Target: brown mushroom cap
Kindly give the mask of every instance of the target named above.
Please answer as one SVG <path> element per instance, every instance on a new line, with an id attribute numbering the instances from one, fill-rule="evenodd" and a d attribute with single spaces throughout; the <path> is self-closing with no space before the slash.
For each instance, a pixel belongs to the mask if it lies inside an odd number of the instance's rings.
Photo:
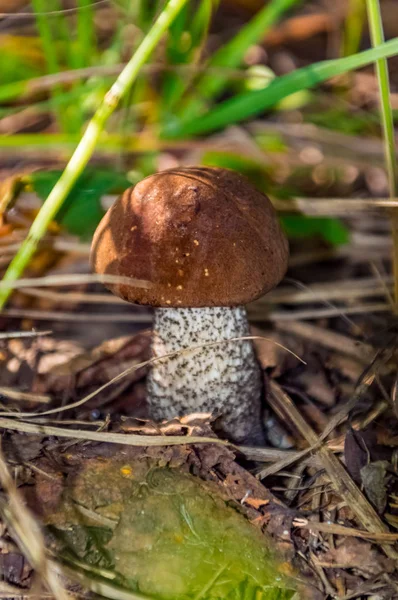
<path id="1" fill-rule="evenodd" d="M 97 273 L 143 279 L 152 283 L 149 289 L 123 283 L 106 285 L 113 293 L 130 302 L 157 307 L 194 307 L 233 306 L 245 304 L 261 296 L 277 285 L 286 272 L 288 257 L 288 243 L 281 229 L 275 212 L 269 199 L 252 186 L 246 178 L 230 170 L 214 168 L 192 168 L 169 169 L 148 177 L 122 195 L 102 219 L 94 235 L 91 254 L 92 267 Z"/>

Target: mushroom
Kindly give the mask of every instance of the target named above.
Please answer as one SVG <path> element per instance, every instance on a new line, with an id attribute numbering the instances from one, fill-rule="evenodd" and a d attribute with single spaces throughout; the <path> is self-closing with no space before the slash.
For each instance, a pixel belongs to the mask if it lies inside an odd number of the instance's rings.
<path id="1" fill-rule="evenodd" d="M 264 435 L 261 420 L 261 373 L 251 340 L 215 343 L 249 335 L 249 327 L 244 305 L 265 294 L 279 283 L 287 269 L 288 245 L 270 200 L 251 185 L 245 177 L 227 169 L 190 167 L 170 169 L 148 177 L 122 195 L 105 215 L 95 232 L 91 255 L 92 268 L 98 273 L 149 280 L 152 287 L 145 288 L 121 283 L 105 284 L 113 293 L 129 302 L 155 307 L 152 349 L 155 357 L 174 354 L 152 364 L 147 383 L 147 396 L 150 416 L 157 421 L 198 412 L 209 412 L 220 417 L 215 421 L 221 432 L 236 442 L 263 443 Z M 195 350 L 178 353 L 189 348 Z"/>

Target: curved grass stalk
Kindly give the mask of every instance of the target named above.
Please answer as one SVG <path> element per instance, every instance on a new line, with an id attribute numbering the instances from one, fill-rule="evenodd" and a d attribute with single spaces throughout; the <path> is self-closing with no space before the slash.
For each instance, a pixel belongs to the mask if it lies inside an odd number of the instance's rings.
<path id="1" fill-rule="evenodd" d="M 3 281 L 11 283 L 7 287 L 0 290 L 0 311 L 8 299 L 13 287 L 13 283 L 24 271 L 49 225 L 61 207 L 71 189 L 89 161 L 102 131 L 107 121 L 118 105 L 120 101 L 137 77 L 142 66 L 147 60 L 174 19 L 188 0 L 170 0 L 130 60 L 108 92 L 90 122 L 66 168 L 43 205 L 31 227 L 28 235 L 5 273 Z"/>
<path id="2" fill-rule="evenodd" d="M 398 187 L 396 151 L 395 146 L 395 137 L 393 117 L 390 101 L 390 91 L 388 67 L 386 58 L 381 58 L 376 61 L 376 69 L 380 94 L 381 121 L 384 137 L 386 166 L 388 177 L 390 197 L 393 199 L 397 197 Z M 372 43 L 373 47 L 381 46 L 384 42 L 384 35 L 379 0 L 367 0 L 367 7 L 369 24 Z M 390 209 L 390 215 L 392 231 L 393 245 L 394 296 L 395 302 L 394 310 L 398 313 L 398 213 L 397 209 Z"/>

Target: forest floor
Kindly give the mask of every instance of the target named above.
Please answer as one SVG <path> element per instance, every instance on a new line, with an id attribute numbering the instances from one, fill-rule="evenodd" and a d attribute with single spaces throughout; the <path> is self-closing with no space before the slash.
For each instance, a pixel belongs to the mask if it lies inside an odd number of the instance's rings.
<path id="1" fill-rule="evenodd" d="M 89 468 L 112 465 L 128 478 L 124 463 L 166 466 L 197 477 L 256 526 L 277 554 L 281 574 L 289 578 L 302 598 L 348 600 L 352 598 L 398 599 L 398 476 L 397 321 L 394 313 L 390 221 L 386 208 L 388 188 L 380 129 L 375 113 L 378 103 L 378 89 L 373 67 L 333 80 L 297 104 L 193 141 L 159 144 L 155 154 L 126 149 L 121 156 L 100 146 L 91 163 L 93 170 L 111 166 L 124 171 L 198 164 L 237 168 L 269 191 L 282 190 L 273 200 L 289 234 L 291 251 L 288 274 L 279 287 L 247 308 L 264 377 L 264 422 L 268 435 L 267 448 L 238 447 L 216 439 L 209 416 L 196 415 L 157 425 L 147 419 L 145 381 L 149 365 L 152 315 L 150 310 L 127 305 L 88 280 L 90 240 L 54 223 L 29 267 L 27 284 L 16 291 L 0 316 L 0 427 L 2 431 L 0 461 L 1 496 L 0 545 L 0 597 L 57 597 L 55 562 L 44 552 L 47 545 L 56 554 L 51 538 L 42 538 L 38 525 L 54 525 L 54 515 L 65 492 Z M 3 273 L 19 247 L 42 203 L 34 173 L 62 169 L 71 151 L 63 144 L 50 149 L 22 143 L 17 147 L 0 147 L 0 269 Z M 332 55 L 341 42 L 342 23 L 339 13 L 317 2 L 283 21 L 256 50 L 278 75 Z M 7 136 L 44 135 L 56 131 L 51 115 L 31 105 L 0 119 L 0 131 Z M 221 35 L 223 18 L 237 28 L 257 3 L 224 2 L 214 25 L 214 36 Z M 68 588 L 71 595 L 116 593 L 113 589 L 93 587 L 93 575 L 105 576 L 86 569 Z M 392 108 L 398 109 L 398 62 L 391 60 Z M 25 35 L 32 25 L 28 16 L 21 26 L 3 21 L 8 35 Z M 394 37 L 397 23 L 389 17 L 392 3 L 384 2 L 383 7 L 387 37 Z M 110 205 L 116 194 L 108 191 L 101 196 L 103 209 Z M 106 15 L 98 7 L 98 22 L 106 38 Z M 100 525 L 109 526 L 113 518 L 104 513 Z M 72 273 L 82 277 L 73 286 Z M 208 440 L 191 443 L 190 436 Z M 101 472 L 97 480 L 108 481 Z"/>

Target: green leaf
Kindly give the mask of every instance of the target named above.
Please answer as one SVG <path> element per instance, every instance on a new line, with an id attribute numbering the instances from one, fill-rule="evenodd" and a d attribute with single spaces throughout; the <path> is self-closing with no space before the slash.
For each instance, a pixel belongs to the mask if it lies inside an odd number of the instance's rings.
<path id="1" fill-rule="evenodd" d="M 308 89 L 333 77 L 366 65 L 378 59 L 392 56 L 398 53 L 398 38 L 396 37 L 388 42 L 358 54 L 343 58 L 319 62 L 297 70 L 284 76 L 279 77 L 271 82 L 267 88 L 239 95 L 223 102 L 201 116 L 196 115 L 186 121 L 172 122 L 162 131 L 164 137 L 175 138 L 206 133 L 255 116 L 272 107 L 282 99 L 300 90 Z"/>
<path id="2" fill-rule="evenodd" d="M 292 239 L 301 239 L 313 237 L 320 237 L 334 246 L 338 246 L 348 243 L 349 239 L 349 231 L 339 219 L 326 217 L 313 217 L 298 215 L 281 216 L 281 222 L 288 237 Z"/>
<path id="3" fill-rule="evenodd" d="M 103 215 L 104 211 L 101 206 L 101 198 L 104 194 L 112 192 L 121 192 L 132 184 L 121 174 L 104 170 L 86 170 L 77 181 L 56 216 L 56 221 L 67 229 L 71 233 L 83 239 L 90 239 Z M 44 201 L 61 175 L 62 171 L 42 171 L 33 174 L 29 177 L 29 181 L 40 198 Z"/>

